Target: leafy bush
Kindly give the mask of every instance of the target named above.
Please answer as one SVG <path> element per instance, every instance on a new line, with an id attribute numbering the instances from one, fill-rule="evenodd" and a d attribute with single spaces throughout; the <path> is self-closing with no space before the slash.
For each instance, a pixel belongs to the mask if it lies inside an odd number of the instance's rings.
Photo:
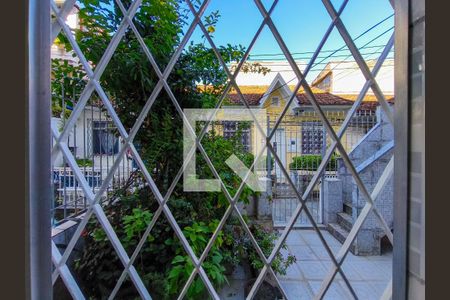
<path id="1" fill-rule="evenodd" d="M 70 114 L 70 109 L 74 106 L 73 100 L 78 98 L 86 83 L 84 79 L 85 75 L 82 66 L 70 63 L 66 60 L 60 59 L 51 59 L 51 68 L 52 82 L 51 86 L 52 102 L 52 117 L 63 117 L 67 119 Z M 56 42 L 58 45 L 58 38 Z M 65 112 L 64 116 L 61 115 Z"/>
<path id="2" fill-rule="evenodd" d="M 173 267 L 169 272 L 168 277 L 168 282 L 166 288 L 168 294 L 176 298 L 179 287 L 184 285 L 191 274 L 194 268 L 193 264 L 189 256 L 186 253 L 185 255 L 180 243 L 180 246 L 177 250 L 176 254 L 171 263 Z M 202 265 L 208 276 L 217 287 L 222 286 L 227 280 L 225 274 L 225 268 L 222 263 L 223 257 L 221 250 L 219 250 L 223 242 L 222 231 L 218 236 L 216 241 L 210 250 L 206 259 Z M 184 228 L 183 232 L 197 257 L 199 257 L 206 246 L 210 237 L 218 225 L 218 220 L 215 220 L 207 225 L 203 222 L 197 223 L 196 221 L 192 226 L 188 226 Z M 193 282 L 187 293 L 187 299 L 207 299 L 206 290 L 200 277 L 197 277 Z M 172 244 L 174 240 L 168 240 L 167 243 Z"/>
<path id="3" fill-rule="evenodd" d="M 93 166 L 93 164 L 92 160 L 85 158 L 77 158 L 76 161 L 79 167 L 89 167 Z"/>
<path id="4" fill-rule="evenodd" d="M 307 170 L 316 171 L 322 161 L 322 156 L 320 155 L 300 155 L 302 156 L 297 156 L 293 157 L 293 162 L 291 162 L 289 166 L 291 171 L 292 170 Z M 337 168 L 337 157 L 334 155 L 332 155 L 326 167 L 326 170 L 329 171 L 336 170 Z"/>
<path id="5" fill-rule="evenodd" d="M 224 244 L 228 246 L 229 249 L 226 254 L 225 261 L 234 266 L 241 264 L 247 260 L 252 268 L 255 276 L 264 265 L 260 258 L 251 241 L 249 236 L 245 232 L 238 220 L 234 217 L 230 224 L 225 226 Z M 278 237 L 277 233 L 267 229 L 260 225 L 247 221 L 251 232 L 265 256 L 268 257 L 271 253 Z M 288 267 L 296 261 L 296 257 L 290 254 L 285 259 L 280 252 L 275 257 L 272 266 L 276 274 L 280 274 L 285 275 Z M 282 248 L 287 249 L 286 244 L 282 244 Z"/>
<path id="6" fill-rule="evenodd" d="M 124 126 L 128 130 L 134 126 L 136 119 L 159 80 L 132 31 L 126 31 L 100 80 Z M 158 97 L 159 105 L 153 105 L 135 138 L 134 143 L 139 145 L 139 152 L 158 189 L 166 191 L 181 166 L 183 146 L 183 123 L 167 94 L 161 93 Z M 154 299 L 172 299 L 194 267 L 163 214 L 155 224 L 135 261 L 134 266 Z M 212 50 L 201 43 L 195 44 L 191 43 L 180 56 L 170 76 L 169 85 L 181 108 L 203 108 L 214 107 L 227 81 L 223 68 Z M 152 191 L 141 174 L 129 179 L 125 187 L 114 191 L 109 201 L 103 204 L 103 209 L 118 238 L 129 255 L 134 251 L 159 206 Z M 124 268 L 102 228 L 93 218 L 88 224 L 83 235 L 85 246 L 75 264 L 75 270 L 82 282 L 83 289 L 94 299 L 106 299 Z M 223 193 L 193 193 L 183 194 L 181 182 L 175 188 L 170 199 L 170 210 L 197 255 L 200 255 L 229 204 Z M 133 20 L 143 39 L 157 62 L 166 65 L 171 52 L 177 47 L 187 15 L 180 6 L 181 0 L 155 1 L 144 1 Z M 121 21 L 119 9 L 113 1 L 103 0 L 99 1 L 83 0 L 80 6 L 80 21 L 84 30 L 75 30 L 75 37 L 87 59 L 93 66 L 97 64 Z M 253 155 L 242 150 L 239 133 L 231 140 L 209 133 L 202 139 L 202 144 L 229 192 L 234 195 L 242 181 L 225 163 L 227 158 L 234 153 L 248 168 L 254 160 Z M 203 265 L 206 272 L 214 285 L 219 286 L 226 282 L 225 267 L 232 257 L 234 266 L 251 257 L 252 246 L 248 240 L 244 256 L 236 256 L 233 251 L 241 245 L 233 233 L 226 229 L 218 237 Z M 217 47 L 227 64 L 241 59 L 245 52 L 245 47 L 228 45 Z M 201 280 L 196 279 L 188 292 L 188 299 L 206 299 L 206 291 Z M 130 280 L 126 280 L 121 287 L 117 299 L 132 299 L 138 296 Z M 67 84 L 78 83 L 75 97 L 82 89 L 84 81 L 75 79 L 84 78 L 84 74 L 71 70 L 72 77 Z M 212 178 L 213 174 L 207 165 L 198 161 L 197 173 L 200 178 Z M 69 66 L 55 63 L 55 78 L 67 74 Z M 213 12 L 205 24 L 213 32 L 219 14 Z M 246 201 L 254 192 L 245 185 L 239 201 Z M 55 96 L 53 114 L 59 114 L 62 110 Z M 61 34 L 58 39 L 65 44 L 67 50 L 72 50 L 67 39 Z M 197 83 L 213 87 L 200 93 Z M 55 81 L 54 94 L 59 95 L 61 85 Z M 124 5 L 129 5 L 132 1 L 126 0 Z M 66 92 L 72 89 L 63 87 Z"/>
<path id="7" fill-rule="evenodd" d="M 278 235 L 274 232 L 268 230 L 260 226 L 253 225 L 251 229 L 253 234 L 261 249 L 265 256 L 269 257 L 275 245 Z M 286 272 L 289 266 L 296 262 L 296 257 L 290 253 L 285 259 L 280 251 L 278 252 L 272 264 L 272 266 L 276 274 L 286 275 Z M 262 269 L 264 265 L 255 249 L 252 246 L 249 256 L 251 265 L 254 269 L 258 271 Z M 284 242 L 281 248 L 286 250 L 287 246 Z"/>

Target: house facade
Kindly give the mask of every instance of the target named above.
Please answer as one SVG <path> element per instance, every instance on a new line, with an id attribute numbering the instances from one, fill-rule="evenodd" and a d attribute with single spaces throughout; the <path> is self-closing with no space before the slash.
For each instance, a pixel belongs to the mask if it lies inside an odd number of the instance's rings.
<path id="1" fill-rule="evenodd" d="M 271 178 L 271 184 L 267 185 L 269 195 L 273 200 L 269 205 L 262 205 L 265 214 L 270 210 L 270 219 L 276 227 L 283 227 L 290 218 L 298 203 L 295 193 L 288 181 L 288 176 L 294 184 L 297 192 L 304 193 L 332 140 L 325 128 L 322 121 L 302 87 L 293 98 L 294 86 L 289 85 L 282 74 L 278 72 L 269 85 L 239 85 L 241 93 L 251 108 L 265 108 L 267 116 L 266 124 L 260 124 L 268 134 L 276 130 L 271 140 L 280 162 L 267 163 L 267 167 L 259 176 Z M 340 85 L 334 85 L 332 73 L 328 72 L 323 81 L 314 80 L 319 83 L 328 82 L 328 87 L 318 84 L 313 85 L 311 89 L 317 102 L 335 132 L 339 131 L 348 113 L 358 96 L 353 90 L 358 90 L 359 81 L 355 81 L 354 85 L 350 84 L 347 89 L 343 88 L 336 94 L 332 88 Z M 361 143 L 368 139 L 368 135 L 380 122 L 380 106 L 374 94 L 368 93 L 350 120 L 349 125 L 341 138 L 341 142 L 347 153 L 351 154 L 354 149 L 361 149 Z M 339 168 L 342 164 L 339 153 L 336 149 L 322 177 L 312 190 L 306 202 L 311 213 L 316 222 L 324 224 L 323 199 L 324 194 L 322 182 L 327 178 L 339 178 Z M 257 128 L 253 123 L 249 130 L 243 134 L 242 143 L 247 143 L 244 148 L 249 149 L 265 144 L 264 138 L 257 135 Z M 226 98 L 227 107 L 243 107 L 240 95 L 235 91 L 231 91 Z M 296 226 L 310 226 L 310 220 L 303 214 L 296 220 Z M 393 94 L 385 85 L 383 92 L 389 103 L 393 104 Z M 283 115 L 282 120 L 275 129 L 277 121 Z M 267 149 L 266 154 L 269 158 L 272 154 Z M 233 135 L 229 130 L 225 136 Z M 283 110 L 289 104 L 284 116 Z M 281 165 L 286 169 L 287 173 L 282 170 Z M 318 76 L 324 76 L 322 71 Z M 234 126 L 227 125 L 232 128 L 239 128 Z M 264 200 L 259 202 L 268 204 Z M 394 73 L 390 73 L 391 79 Z"/>
<path id="2" fill-rule="evenodd" d="M 313 106 L 302 88 L 294 97 L 275 132 L 272 139 L 272 145 L 283 165 L 290 171 L 290 166 L 296 156 L 307 155 L 319 155 L 324 153 L 331 140 Z M 262 108 L 266 110 L 267 116 L 266 124 L 261 124 L 270 134 L 293 94 L 294 86 L 288 85 L 282 75 L 278 73 L 269 86 L 240 86 L 240 91 L 245 99 L 252 108 Z M 351 151 L 354 145 L 376 124 L 376 112 L 377 102 L 369 96 L 357 111 L 341 141 L 347 151 Z M 354 102 L 354 99 L 347 99 L 323 90 L 313 86 L 312 91 L 319 105 L 326 115 L 333 129 L 337 132 Z M 255 141 L 257 126 L 252 126 L 243 139 L 247 143 L 246 148 L 256 147 L 256 143 L 265 144 L 263 140 Z M 226 107 L 242 106 L 241 98 L 236 91 L 232 91 L 226 99 L 227 103 Z M 284 176 L 275 161 L 275 176 L 284 183 Z"/>

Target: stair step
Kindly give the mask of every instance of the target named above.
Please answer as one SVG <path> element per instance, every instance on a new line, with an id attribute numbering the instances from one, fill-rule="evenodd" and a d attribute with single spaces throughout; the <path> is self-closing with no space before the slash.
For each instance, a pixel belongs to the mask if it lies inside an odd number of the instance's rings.
<path id="1" fill-rule="evenodd" d="M 343 244 L 349 234 L 349 231 L 344 228 L 344 227 L 337 223 L 329 223 L 327 228 L 331 235 L 336 238 L 339 242 Z M 350 248 L 350 250 L 354 255 L 355 253 L 355 246 L 353 243 Z"/>
<path id="2" fill-rule="evenodd" d="M 344 212 L 351 215 L 353 210 L 353 208 L 351 202 L 344 202 L 343 205 L 343 212 Z"/>
<path id="3" fill-rule="evenodd" d="M 343 227 L 348 231 L 349 231 L 352 229 L 353 225 L 353 220 L 351 215 L 347 213 L 343 212 L 339 212 L 341 213 L 337 213 L 337 223 Z"/>
<path id="4" fill-rule="evenodd" d="M 349 233 L 346 229 L 337 223 L 329 223 L 328 226 L 328 228 L 331 234 L 342 243 L 344 243 L 344 242 L 347 237 Z"/>

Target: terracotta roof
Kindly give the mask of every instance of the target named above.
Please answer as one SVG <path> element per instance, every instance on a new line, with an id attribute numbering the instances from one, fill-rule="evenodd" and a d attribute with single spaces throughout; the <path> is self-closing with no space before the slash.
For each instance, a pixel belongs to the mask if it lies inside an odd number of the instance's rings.
<path id="1" fill-rule="evenodd" d="M 259 105 L 260 100 L 264 94 L 257 94 L 253 93 L 251 94 L 247 94 L 242 92 L 245 99 L 249 105 L 254 106 Z M 239 96 L 237 93 L 233 93 L 228 95 L 227 99 L 229 103 L 229 104 L 236 105 L 243 105 Z"/>
<path id="2" fill-rule="evenodd" d="M 376 100 L 371 100 L 367 101 L 364 99 L 360 106 L 358 110 L 360 111 L 363 110 L 370 110 L 375 111 L 378 106 L 380 105 L 378 101 Z M 392 105 L 393 103 L 394 105 L 394 97 L 392 97 L 387 99 L 387 102 Z"/>
<path id="3" fill-rule="evenodd" d="M 311 88 L 320 106 L 321 105 L 340 105 L 351 106 L 357 98 L 358 94 L 342 94 L 338 95 L 327 92 L 315 87 Z M 240 86 L 240 90 L 244 97 L 251 106 L 259 105 L 262 98 L 268 90 L 270 86 Z M 379 104 L 374 95 L 370 94 L 365 96 L 364 100 L 358 110 L 370 110 L 374 111 Z M 243 105 L 235 89 L 231 89 L 230 93 L 227 95 L 226 102 L 231 105 Z M 300 105 L 311 105 L 302 87 L 297 94 L 297 100 Z M 394 103 L 394 97 L 391 95 L 386 95 L 387 101 L 392 104 Z M 290 90 L 294 90 L 295 86 L 288 86 Z"/>
<path id="4" fill-rule="evenodd" d="M 353 101 L 345 99 L 339 96 L 331 94 L 317 88 L 313 87 L 312 90 L 320 106 L 321 105 L 351 105 Z M 269 87 L 267 86 L 242 86 L 240 88 L 241 92 L 250 105 L 259 105 L 261 99 L 265 94 Z M 234 89 L 228 94 L 228 100 L 230 104 L 241 105 L 240 97 Z M 297 93 L 298 103 L 302 105 L 311 105 L 305 94 L 303 88 Z M 290 89 L 293 90 L 295 86 L 289 86 Z"/>
<path id="5" fill-rule="evenodd" d="M 358 93 L 353 93 L 355 94 L 336 94 L 339 96 L 345 99 L 355 101 L 359 95 Z M 366 94 L 363 100 L 363 102 L 377 101 L 377 99 L 375 95 L 373 94 Z M 393 95 L 385 94 L 386 99 L 392 99 L 393 97 Z"/>
<path id="6" fill-rule="evenodd" d="M 316 98 L 319 105 L 352 105 L 353 101 L 348 100 L 336 95 L 330 94 L 331 93 L 320 91 L 322 92 L 314 91 L 318 89 L 313 89 L 313 93 Z M 311 105 L 311 104 L 307 96 L 304 92 L 302 92 L 297 94 L 297 98 L 300 105 Z"/>

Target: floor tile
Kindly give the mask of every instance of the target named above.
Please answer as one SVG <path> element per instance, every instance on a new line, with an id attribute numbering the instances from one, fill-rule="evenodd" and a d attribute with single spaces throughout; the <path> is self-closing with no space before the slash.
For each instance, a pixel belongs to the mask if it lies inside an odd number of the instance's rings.
<path id="1" fill-rule="evenodd" d="M 313 296 L 305 282 L 285 281 L 281 281 L 281 286 L 282 284 L 283 288 L 287 294 L 288 298 L 291 299 L 308 300 L 313 299 Z"/>
<path id="2" fill-rule="evenodd" d="M 385 280 L 387 281 L 391 279 L 391 278 L 390 274 L 383 271 L 383 270 L 376 266 L 376 263 L 375 263 L 371 261 L 348 261 L 348 265 L 349 264 L 359 273 L 363 280 L 369 280 L 367 281 L 376 280 Z"/>
<path id="3" fill-rule="evenodd" d="M 277 274 L 279 275 L 277 275 L 280 280 L 297 280 L 298 282 L 302 280 L 304 280 L 303 274 L 300 271 L 297 265 L 294 263 L 287 268 L 286 273 L 285 275 Z"/>
<path id="4" fill-rule="evenodd" d="M 383 294 L 389 283 L 390 282 L 372 282 L 371 286 L 375 291 L 375 293 L 378 297 L 379 300 Z"/>
<path id="5" fill-rule="evenodd" d="M 328 289 L 323 299 L 326 300 L 347 300 L 352 299 L 350 295 L 346 292 L 340 284 L 336 282 L 333 282 Z M 310 281 L 308 282 L 314 294 L 318 293 L 322 283 L 321 281 Z"/>
<path id="6" fill-rule="evenodd" d="M 298 232 L 299 231 L 292 230 L 288 235 L 286 239 L 286 243 L 289 245 L 306 245 L 306 242 Z"/>
<path id="7" fill-rule="evenodd" d="M 288 248 L 291 254 L 294 254 L 292 255 L 296 256 L 297 261 L 312 260 L 318 260 L 318 258 L 311 249 L 310 247 L 306 246 L 289 245 Z"/>
<path id="8" fill-rule="evenodd" d="M 331 258 L 324 245 L 320 245 L 322 246 L 310 246 L 315 255 L 321 260 L 331 260 Z M 334 256 L 336 256 L 336 255 L 339 250 L 339 248 L 337 247 L 330 247 L 331 250 Z"/>
<path id="9" fill-rule="evenodd" d="M 332 261 L 317 234 L 314 230 L 295 230 L 290 233 L 290 237 L 287 241 L 288 251 L 283 251 L 283 256 L 288 252 L 296 256 L 297 260 L 294 267 L 290 267 L 285 277 L 279 277 L 285 285 L 289 297 L 295 299 L 312 299 L 315 293 L 320 289 L 321 283 L 332 267 Z M 349 252 L 344 261 L 342 268 L 347 278 L 351 283 L 359 299 L 379 299 L 386 287 L 392 276 L 392 253 L 380 256 L 355 256 Z M 349 290 L 340 274 L 336 274 L 332 284 L 324 299 L 334 300 L 347 299 L 353 299 Z M 325 239 L 335 255 L 340 250 L 341 244 L 334 239 L 328 232 L 322 232 Z"/>
<path id="10" fill-rule="evenodd" d="M 376 291 L 373 288 L 370 283 L 366 282 L 358 281 L 350 281 L 350 283 L 355 292 L 359 299 L 370 300 L 379 300 L 380 298 Z M 344 287 L 345 283 L 344 282 L 340 282 L 341 286 L 347 291 L 349 290 L 346 286 Z"/>
<path id="11" fill-rule="evenodd" d="M 301 233 L 301 235 L 307 244 L 311 246 L 322 246 L 323 244 L 318 235 L 317 232 L 313 231 L 307 231 L 309 232 Z"/>
<path id="12" fill-rule="evenodd" d="M 297 264 L 300 270 L 303 274 L 306 279 L 313 280 L 322 280 L 325 276 L 327 271 L 322 263 L 318 260 L 316 261 L 303 261 L 297 262 Z"/>

